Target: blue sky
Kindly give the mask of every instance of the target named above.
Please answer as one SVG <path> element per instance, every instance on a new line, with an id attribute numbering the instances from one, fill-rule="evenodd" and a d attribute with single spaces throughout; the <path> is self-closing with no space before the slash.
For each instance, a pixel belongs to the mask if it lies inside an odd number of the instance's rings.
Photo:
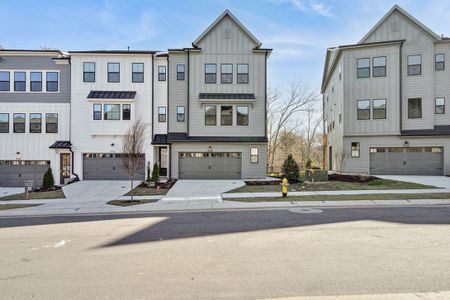
<path id="1" fill-rule="evenodd" d="M 107 49 L 125 49 L 129 46 L 134 49 L 164 50 L 168 48 L 189 47 L 199 34 L 227 8 L 266 46 L 274 49 L 269 65 L 269 86 L 286 88 L 288 81 L 301 81 L 315 89 L 319 90 L 325 51 L 327 47 L 345 44 L 355 43 L 396 3 L 401 6 L 437 33 L 449 36 L 450 1 L 394 1 L 328 0 L 236 0 L 132 1 L 98 1 L 94 0 L 66 1 L 12 1 L 0 0 L 1 5 L 0 14 L 0 44 L 5 48 L 16 48 L 37 49 L 47 47 L 70 50 Z"/>

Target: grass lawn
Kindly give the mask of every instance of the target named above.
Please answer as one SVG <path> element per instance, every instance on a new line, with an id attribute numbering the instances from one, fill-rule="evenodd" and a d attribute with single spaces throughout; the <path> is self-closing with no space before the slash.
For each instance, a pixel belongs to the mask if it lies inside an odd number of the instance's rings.
<path id="1" fill-rule="evenodd" d="M 414 183 L 385 179 L 378 179 L 365 183 L 352 182 L 332 181 L 312 184 L 310 183 L 299 183 L 291 184 L 287 187 L 289 191 L 322 191 L 345 190 L 378 190 L 401 189 L 429 189 L 437 187 Z M 226 193 L 265 192 L 280 192 L 282 187 L 278 184 L 276 185 L 247 185 L 228 192 Z"/>
<path id="2" fill-rule="evenodd" d="M 65 198 L 65 195 L 62 189 L 60 189 L 55 191 L 35 192 L 30 192 L 27 199 L 26 194 L 27 193 L 15 194 L 3 197 L 0 197 L 0 201 L 7 200 L 24 200 L 45 199 L 50 199 Z"/>
<path id="3" fill-rule="evenodd" d="M 145 187 L 136 187 L 135 189 L 134 187 L 133 194 L 135 196 L 139 196 L 158 195 L 165 195 L 169 190 L 170 189 L 163 188 L 157 189 L 150 187 L 151 188 Z M 127 196 L 131 196 L 131 191 L 124 195 Z"/>
<path id="4" fill-rule="evenodd" d="M 42 205 L 40 204 L 0 204 L 0 210 L 4 210 L 20 208 L 30 207 Z"/>
<path id="5" fill-rule="evenodd" d="M 450 199 L 450 193 L 425 193 L 421 194 L 370 194 L 348 195 L 323 195 L 297 196 L 279 197 L 272 197 L 250 198 L 239 198 L 225 199 L 228 201 L 251 202 L 274 202 L 297 201 L 328 201 L 351 200 L 394 200 L 417 199 Z"/>
<path id="6" fill-rule="evenodd" d="M 124 207 L 135 205 L 158 202 L 156 201 L 158 200 L 132 200 L 134 201 L 128 200 L 114 200 L 107 202 L 107 204 L 119 206 Z"/>

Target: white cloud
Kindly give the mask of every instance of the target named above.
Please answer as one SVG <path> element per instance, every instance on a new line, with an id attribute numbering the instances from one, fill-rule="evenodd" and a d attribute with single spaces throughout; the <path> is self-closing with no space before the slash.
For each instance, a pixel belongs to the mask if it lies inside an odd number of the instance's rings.
<path id="1" fill-rule="evenodd" d="M 322 16 L 329 17 L 333 17 L 333 15 L 331 11 L 331 8 L 327 6 L 323 3 L 311 3 L 310 6 L 314 12 L 315 11 L 318 14 Z"/>
<path id="2" fill-rule="evenodd" d="M 312 1 L 307 3 L 303 0 L 269 0 L 273 3 L 277 5 L 281 5 L 286 4 L 290 5 L 296 9 L 300 11 L 307 12 L 311 12 L 318 15 L 328 17 L 332 17 L 333 15 L 331 11 L 331 8 L 327 6 L 322 2 L 312 2 Z"/>

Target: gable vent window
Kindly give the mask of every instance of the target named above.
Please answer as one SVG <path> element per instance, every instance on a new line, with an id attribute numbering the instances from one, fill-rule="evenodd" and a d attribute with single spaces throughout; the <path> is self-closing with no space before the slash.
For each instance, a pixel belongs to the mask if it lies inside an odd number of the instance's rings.
<path id="1" fill-rule="evenodd" d="M 391 23 L 390 24 L 390 29 L 391 33 L 399 32 L 399 23 L 397 22 L 393 22 Z"/>
<path id="2" fill-rule="evenodd" d="M 435 70 L 445 70 L 445 54 L 436 54 L 435 57 Z"/>
<path id="3" fill-rule="evenodd" d="M 224 29 L 224 39 L 230 39 L 231 37 L 231 30 L 227 28 L 228 29 Z"/>

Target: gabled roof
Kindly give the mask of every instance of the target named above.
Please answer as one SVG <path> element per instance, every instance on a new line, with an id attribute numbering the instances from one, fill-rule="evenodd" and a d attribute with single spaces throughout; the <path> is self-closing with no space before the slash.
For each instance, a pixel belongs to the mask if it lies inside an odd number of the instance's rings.
<path id="1" fill-rule="evenodd" d="M 359 42 L 359 44 L 360 44 L 364 43 L 367 38 L 387 19 L 390 15 L 396 11 L 398 12 L 407 18 L 426 32 L 432 37 L 436 40 L 441 40 L 441 37 L 434 32 L 422 23 L 396 4 L 378 21 L 375 25 Z"/>
<path id="2" fill-rule="evenodd" d="M 198 47 L 198 43 L 216 26 L 219 22 L 227 16 L 228 16 L 246 33 L 253 41 L 257 46 L 256 48 L 259 48 L 262 44 L 239 20 L 238 19 L 227 9 L 196 39 L 192 44 L 194 47 Z"/>

